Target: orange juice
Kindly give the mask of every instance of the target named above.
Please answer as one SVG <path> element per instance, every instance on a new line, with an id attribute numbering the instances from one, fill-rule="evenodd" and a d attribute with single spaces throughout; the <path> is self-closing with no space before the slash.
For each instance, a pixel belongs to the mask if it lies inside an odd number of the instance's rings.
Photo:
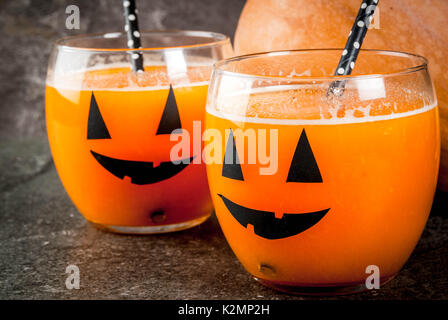
<path id="1" fill-rule="evenodd" d="M 315 92 L 305 89 L 297 100 L 303 102 L 300 109 L 287 106 L 294 100 L 280 93 L 253 94 L 239 105 L 238 97 L 208 109 L 205 127 L 217 129 L 227 137 L 222 143 L 223 151 L 228 143 L 228 130 L 275 130 L 278 134 L 278 170 L 272 175 L 260 175 L 260 163 L 249 164 L 240 158 L 240 170 L 235 178 L 224 175 L 223 164 L 207 163 L 207 173 L 216 213 L 225 236 L 235 254 L 249 272 L 264 283 L 279 288 L 291 286 L 310 287 L 348 286 L 363 283 L 367 277 L 366 266 L 377 265 L 383 282 L 394 276 L 408 259 L 424 228 L 431 206 L 437 180 L 440 146 L 438 112 L 435 105 L 425 106 L 403 99 L 389 105 L 387 101 L 368 101 L 369 105 L 350 108 L 344 105 L 334 112 L 313 97 Z M 302 173 L 293 172 L 294 162 L 301 157 L 314 163 Z M 248 144 L 235 144 L 237 153 L 247 155 Z"/>
<path id="2" fill-rule="evenodd" d="M 127 66 L 93 70 L 61 76 L 46 86 L 46 116 L 48 136 L 55 164 L 64 187 L 78 209 L 88 221 L 105 226 L 160 226 L 184 223 L 186 227 L 199 223 L 208 217 L 212 210 L 204 165 L 183 164 L 175 165 L 170 160 L 170 150 L 175 142 L 170 141 L 170 133 L 176 126 L 191 132 L 193 121 L 203 121 L 210 67 L 188 67 L 188 82 L 170 83 L 165 67 L 151 66 L 143 74 L 133 74 Z"/>

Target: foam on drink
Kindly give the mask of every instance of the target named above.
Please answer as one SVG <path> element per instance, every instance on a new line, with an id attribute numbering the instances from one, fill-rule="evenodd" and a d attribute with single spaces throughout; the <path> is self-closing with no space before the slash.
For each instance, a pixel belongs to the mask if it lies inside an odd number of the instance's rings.
<path id="1" fill-rule="evenodd" d="M 330 100 L 326 98 L 327 84 L 318 85 L 314 84 L 304 85 L 288 85 L 254 88 L 232 91 L 219 95 L 214 103 L 207 103 L 207 112 L 216 116 L 235 121 L 261 123 L 292 125 L 331 125 L 379 121 L 411 116 L 431 110 L 437 106 L 437 101 L 431 102 L 431 97 L 422 97 L 409 89 L 404 89 L 389 85 L 387 98 L 381 91 L 376 99 L 363 99 L 366 88 L 361 88 L 348 85 L 344 93 L 344 97 Z M 371 88 L 370 97 L 375 97 L 374 88 Z"/>

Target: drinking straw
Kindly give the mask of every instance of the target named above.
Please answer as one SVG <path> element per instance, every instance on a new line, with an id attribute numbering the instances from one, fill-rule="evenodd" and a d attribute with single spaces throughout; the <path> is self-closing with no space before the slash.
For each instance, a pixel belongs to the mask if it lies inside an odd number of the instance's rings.
<path id="1" fill-rule="evenodd" d="M 136 9 L 135 0 L 123 0 L 123 4 L 125 20 L 125 30 L 127 33 L 127 44 L 128 48 L 133 49 L 137 49 L 141 48 L 140 33 L 138 25 L 138 19 L 137 14 L 138 10 Z M 143 57 L 141 52 L 137 51 L 131 51 L 131 60 L 132 70 L 135 72 L 144 72 L 143 63 Z"/>
<path id="2" fill-rule="evenodd" d="M 376 8 L 379 0 L 363 0 L 354 23 L 351 30 L 334 75 L 338 76 L 345 75 L 350 75 L 353 69 L 361 47 Z M 339 80 L 331 83 L 326 95 L 328 96 L 332 94 L 336 96 L 341 96 L 345 87 L 345 81 Z"/>

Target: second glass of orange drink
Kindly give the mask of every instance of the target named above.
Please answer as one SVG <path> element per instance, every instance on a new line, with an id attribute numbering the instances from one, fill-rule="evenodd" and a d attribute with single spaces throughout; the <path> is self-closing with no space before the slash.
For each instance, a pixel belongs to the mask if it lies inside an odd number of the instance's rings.
<path id="1" fill-rule="evenodd" d="M 415 55 L 396 52 L 362 50 L 358 57 L 354 75 L 348 76 L 332 76 L 342 50 L 306 50 L 264 53 L 233 58 L 217 63 L 212 79 L 207 104 L 206 129 L 216 138 L 204 147 L 216 150 L 208 155 L 207 170 L 212 197 L 218 219 L 227 240 L 237 257 L 250 274 L 265 285 L 288 292 L 310 294 L 346 293 L 375 288 L 393 278 L 403 266 L 417 243 L 428 218 L 437 181 L 440 149 L 439 124 L 437 102 L 425 59 Z M 344 89 L 341 95 L 330 94 L 329 87 L 336 81 L 343 81 Z"/>
<path id="2" fill-rule="evenodd" d="M 61 180 L 68 194 L 78 209 L 87 220 L 101 227 L 112 231 L 126 233 L 154 233 L 174 231 L 192 227 L 206 220 L 212 211 L 204 164 L 191 164 L 203 147 L 191 149 L 189 159 L 173 159 L 170 152 L 174 144 L 171 133 L 184 131 L 192 133 L 195 122 L 200 125 L 204 119 L 207 89 L 213 63 L 232 54 L 231 44 L 226 36 L 214 33 L 195 31 L 162 31 L 158 32 L 141 32 L 141 40 L 145 48 L 139 50 L 144 56 L 144 72 L 131 72 L 132 51 L 126 48 L 127 39 L 125 33 L 112 33 L 71 37 L 57 41 L 53 47 L 49 65 L 46 90 L 46 111 L 47 131 L 54 162 Z"/>

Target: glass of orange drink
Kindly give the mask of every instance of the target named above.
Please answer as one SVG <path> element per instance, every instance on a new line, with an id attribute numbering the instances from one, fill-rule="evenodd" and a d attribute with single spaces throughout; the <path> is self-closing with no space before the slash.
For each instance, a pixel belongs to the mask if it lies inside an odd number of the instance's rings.
<path id="1" fill-rule="evenodd" d="M 46 86 L 46 120 L 48 137 L 55 165 L 66 191 L 82 215 L 89 221 L 100 227 L 116 232 L 144 234 L 175 231 L 195 226 L 206 220 L 213 211 L 206 176 L 205 164 L 193 163 L 196 158 L 200 159 L 201 145 L 191 148 L 191 154 L 185 159 L 174 159 L 170 152 L 175 141 L 176 132 L 192 132 L 194 123 L 198 129 L 204 119 L 207 90 L 213 63 L 232 54 L 232 49 L 228 37 L 216 33 L 196 31 L 154 31 L 140 33 L 142 43 L 145 47 L 138 50 L 144 57 L 144 72 L 131 72 L 132 49 L 127 49 L 127 35 L 121 32 L 70 37 L 58 41 L 54 44 L 50 58 Z"/>
<path id="2" fill-rule="evenodd" d="M 207 150 L 207 173 L 212 198 L 219 223 L 230 246 L 241 263 L 250 274 L 264 285 L 283 291 L 300 294 L 342 294 L 376 288 L 390 280 L 399 272 L 416 245 L 427 221 L 436 187 L 440 149 L 439 124 L 437 101 L 425 58 L 411 54 L 387 51 L 361 50 L 352 76 L 332 76 L 342 50 L 323 49 L 275 52 L 236 57 L 217 63 L 212 77 L 207 104 L 206 130 L 211 137 L 205 146 Z M 329 91 L 329 86 L 337 80 L 344 84 L 338 94 Z"/>

